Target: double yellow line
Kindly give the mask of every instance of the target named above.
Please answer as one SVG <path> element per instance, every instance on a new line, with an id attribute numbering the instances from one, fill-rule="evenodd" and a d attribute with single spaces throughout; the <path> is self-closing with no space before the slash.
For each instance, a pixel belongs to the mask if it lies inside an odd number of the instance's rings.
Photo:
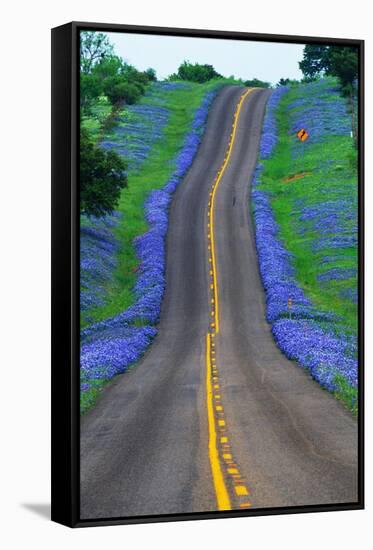
<path id="1" fill-rule="evenodd" d="M 248 95 L 254 91 L 254 89 L 248 89 L 241 97 L 238 103 L 235 111 L 233 124 L 227 152 L 222 165 L 217 174 L 210 193 L 210 197 L 208 215 L 209 219 L 208 228 L 209 245 L 211 248 L 211 257 L 212 263 L 213 295 L 215 332 L 219 334 L 219 298 L 218 293 L 217 270 L 216 263 L 215 240 L 214 232 L 215 220 L 214 210 L 216 193 L 220 182 L 229 163 L 231 156 L 236 136 L 238 122 L 242 105 Z"/>
<path id="2" fill-rule="evenodd" d="M 242 480 L 240 473 L 232 458 L 226 430 L 223 407 L 221 403 L 221 397 L 216 362 L 215 335 L 219 333 L 219 299 L 215 243 L 215 217 L 214 210 L 216 193 L 220 182 L 229 163 L 235 141 L 239 118 L 242 106 L 245 100 L 255 89 L 248 89 L 241 97 L 236 108 L 227 152 L 222 165 L 212 185 L 208 207 L 208 250 L 211 298 L 211 318 L 210 329 L 206 336 L 206 396 L 209 438 L 208 446 L 210 463 L 218 510 L 231 510 L 232 506 L 222 467 L 223 458 L 227 467 L 227 472 L 232 475 L 232 483 L 235 488 L 236 495 L 247 495 L 248 491 Z M 240 507 L 248 507 L 251 503 L 241 502 Z"/>
<path id="3" fill-rule="evenodd" d="M 219 511 L 220 510 L 231 510 L 231 505 L 230 498 L 226 486 L 223 473 L 221 467 L 218 448 L 217 434 L 215 422 L 214 402 L 214 396 L 211 369 L 211 336 L 209 332 L 206 336 L 206 380 L 207 406 L 209 433 L 209 441 L 208 445 L 209 451 L 209 458 L 217 501 Z"/>

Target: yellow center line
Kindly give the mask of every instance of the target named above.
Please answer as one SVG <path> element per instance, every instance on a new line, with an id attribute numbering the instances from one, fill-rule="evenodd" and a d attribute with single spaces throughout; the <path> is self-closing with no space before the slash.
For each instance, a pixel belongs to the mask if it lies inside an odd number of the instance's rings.
<path id="1" fill-rule="evenodd" d="M 211 340 L 209 332 L 206 336 L 206 392 L 208 419 L 209 439 L 209 456 L 214 486 L 219 510 L 231 510 L 231 504 L 228 492 L 225 483 L 223 474 L 220 463 L 217 444 L 217 438 L 213 405 L 213 395 L 211 379 L 211 367 L 210 358 Z"/>
<path id="2" fill-rule="evenodd" d="M 239 117 L 242 105 L 247 96 L 255 90 L 253 89 L 248 89 L 241 97 L 236 109 L 231 137 L 229 144 L 228 152 L 225 158 L 222 166 L 218 173 L 213 189 L 211 198 L 209 211 L 210 227 L 209 226 L 210 232 L 209 237 L 211 241 L 211 254 L 212 260 L 213 282 L 213 289 L 215 304 L 215 332 L 219 334 L 219 313 L 218 290 L 217 278 L 216 259 L 215 249 L 214 228 L 214 208 L 216 191 L 228 164 L 231 156 L 235 139 Z"/>
<path id="3" fill-rule="evenodd" d="M 241 498 L 249 494 L 248 490 L 233 459 L 227 437 L 222 434 L 226 431 L 223 408 L 219 401 L 221 397 L 219 393 L 213 393 L 219 388 L 215 355 L 215 336 L 219 331 L 219 299 L 216 262 L 214 224 L 214 211 L 216 191 L 230 160 L 236 136 L 238 122 L 243 102 L 254 89 L 248 89 L 241 97 L 236 108 L 228 149 L 222 165 L 212 186 L 210 194 L 208 214 L 208 245 L 210 269 L 211 304 L 213 304 L 211 311 L 212 321 L 209 325 L 213 328 L 206 336 L 206 393 L 208 424 L 208 440 L 209 458 L 218 510 L 231 510 L 232 506 L 224 475 L 229 474 L 233 480 L 237 474 L 241 483 L 235 487 L 234 499 Z M 217 432 L 221 443 L 227 444 L 219 450 Z M 250 503 L 241 501 L 240 507 L 249 507 Z M 225 460 L 223 473 L 222 464 Z M 222 455 L 220 460 L 220 450 Z"/>

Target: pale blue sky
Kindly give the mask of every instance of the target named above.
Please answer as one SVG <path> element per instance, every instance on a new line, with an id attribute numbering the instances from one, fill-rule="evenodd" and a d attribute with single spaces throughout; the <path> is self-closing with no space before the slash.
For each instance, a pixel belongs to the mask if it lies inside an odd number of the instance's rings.
<path id="1" fill-rule="evenodd" d="M 302 58 L 303 45 L 293 44 L 228 40 L 205 38 L 178 37 L 117 33 L 107 33 L 111 42 L 114 46 L 117 54 L 140 70 L 144 70 L 150 67 L 155 69 L 160 80 L 175 72 L 179 66 L 185 59 L 191 62 L 205 63 L 213 65 L 218 72 L 225 76 L 233 75 L 245 79 L 257 78 L 276 84 L 281 77 L 286 77 L 299 79 L 303 76 L 297 64 Z"/>

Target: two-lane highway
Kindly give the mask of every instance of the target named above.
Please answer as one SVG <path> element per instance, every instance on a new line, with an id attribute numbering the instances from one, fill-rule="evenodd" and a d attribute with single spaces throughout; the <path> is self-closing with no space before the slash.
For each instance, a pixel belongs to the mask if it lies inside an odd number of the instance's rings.
<path id="1" fill-rule="evenodd" d="M 211 109 L 204 138 L 192 166 L 173 199 L 167 241 L 167 283 L 157 338 L 137 366 L 114 380 L 95 407 L 84 416 L 81 423 L 81 518 L 104 518 L 196 512 L 223 509 L 357 501 L 357 424 L 339 402 L 320 388 L 303 370 L 285 358 L 274 344 L 265 316 L 265 298 L 258 271 L 253 229 L 249 213 L 249 186 L 256 162 L 264 112 L 269 91 L 227 87 L 220 92 Z"/>

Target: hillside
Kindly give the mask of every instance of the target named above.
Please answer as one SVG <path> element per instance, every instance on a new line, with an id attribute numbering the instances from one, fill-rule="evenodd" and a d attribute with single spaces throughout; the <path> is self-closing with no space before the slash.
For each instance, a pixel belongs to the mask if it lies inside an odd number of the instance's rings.
<path id="1" fill-rule="evenodd" d="M 275 90 L 268 104 L 261 146 L 260 158 L 253 185 L 253 210 L 256 229 L 257 247 L 262 278 L 267 294 L 267 319 L 272 325 L 272 332 L 280 348 L 287 356 L 306 368 L 321 385 L 341 398 L 352 410 L 356 410 L 357 382 L 357 200 L 357 156 L 351 133 L 351 117 L 335 80 L 327 78 L 315 82 Z M 309 140 L 300 142 L 295 133 L 304 128 L 309 134 Z"/>

